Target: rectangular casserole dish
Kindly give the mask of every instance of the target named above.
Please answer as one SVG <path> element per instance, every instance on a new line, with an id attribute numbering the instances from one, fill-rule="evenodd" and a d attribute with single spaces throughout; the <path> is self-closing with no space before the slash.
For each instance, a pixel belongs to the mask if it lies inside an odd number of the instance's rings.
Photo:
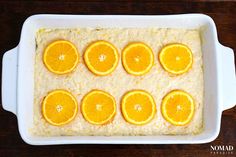
<path id="1" fill-rule="evenodd" d="M 215 25 L 212 19 L 208 16 L 201 14 L 187 14 L 183 15 L 146 16 L 110 15 L 34 15 L 30 17 L 25 21 L 23 26 L 19 45 L 5 53 L 3 58 L 2 81 L 2 103 L 5 110 L 12 112 L 17 115 L 19 129 L 21 136 L 26 143 L 34 145 L 65 144 L 84 144 L 89 143 L 112 144 L 175 144 L 206 143 L 214 140 L 219 135 L 222 111 L 233 107 L 236 103 L 236 84 L 234 58 L 233 50 L 220 44 L 217 38 L 217 33 Z M 75 28 L 77 27 L 130 27 L 141 28 L 145 27 L 176 28 L 199 29 L 202 41 L 203 62 L 204 76 L 204 112 L 203 116 L 204 122 L 204 131 L 197 135 L 183 135 L 135 136 L 69 136 L 47 137 L 37 137 L 32 135 L 29 130 L 33 123 L 34 84 L 34 71 L 35 39 L 36 31 L 41 28 Z"/>

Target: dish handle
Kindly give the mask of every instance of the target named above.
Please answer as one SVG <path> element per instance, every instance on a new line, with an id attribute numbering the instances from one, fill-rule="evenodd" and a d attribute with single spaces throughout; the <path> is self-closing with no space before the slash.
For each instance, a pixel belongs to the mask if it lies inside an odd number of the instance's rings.
<path id="1" fill-rule="evenodd" d="M 3 109 L 13 113 L 16 114 L 16 101 L 17 75 L 17 55 L 18 57 L 17 51 L 18 53 L 18 47 L 16 47 L 8 51 L 3 55 L 2 74 L 2 103 Z"/>
<path id="2" fill-rule="evenodd" d="M 220 57 L 221 62 L 220 60 L 221 66 L 218 68 L 221 68 L 220 73 L 220 81 L 223 81 L 219 83 L 221 84 L 221 93 L 223 97 L 223 106 L 222 110 L 226 110 L 231 108 L 235 106 L 236 104 L 236 82 L 235 69 L 234 58 L 234 54 L 233 49 L 224 46 L 220 44 L 219 49 L 220 47 L 220 53 L 219 51 Z"/>

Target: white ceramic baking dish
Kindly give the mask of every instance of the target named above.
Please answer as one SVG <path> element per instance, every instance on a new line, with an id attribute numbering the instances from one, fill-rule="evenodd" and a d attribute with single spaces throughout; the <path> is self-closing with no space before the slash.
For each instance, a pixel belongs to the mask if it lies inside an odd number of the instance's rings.
<path id="1" fill-rule="evenodd" d="M 236 84 L 234 58 L 233 50 L 220 44 L 217 37 L 216 27 L 212 19 L 208 16 L 201 14 L 185 14 L 181 15 L 148 16 L 108 15 L 39 15 L 35 15 L 30 17 L 25 21 L 23 26 L 19 45 L 5 53 L 3 58 L 2 81 L 2 103 L 4 109 L 13 113 L 17 116 L 19 129 L 21 136 L 25 142 L 34 145 L 65 144 L 84 144 L 89 143 L 112 144 L 180 144 L 206 143 L 212 141 L 218 136 L 220 129 L 221 117 L 222 111 L 233 107 L 236 103 Z M 36 31 L 40 28 L 75 28 L 78 27 L 153 27 L 176 28 L 186 28 L 188 29 L 199 28 L 202 40 L 202 50 L 203 54 L 205 90 L 204 95 L 204 131 L 200 134 L 196 135 L 160 136 L 111 136 L 107 137 L 101 136 L 79 136 L 41 137 L 37 137 L 30 134 L 29 129 L 32 125 L 33 121 L 34 80 L 34 70 L 35 40 Z"/>

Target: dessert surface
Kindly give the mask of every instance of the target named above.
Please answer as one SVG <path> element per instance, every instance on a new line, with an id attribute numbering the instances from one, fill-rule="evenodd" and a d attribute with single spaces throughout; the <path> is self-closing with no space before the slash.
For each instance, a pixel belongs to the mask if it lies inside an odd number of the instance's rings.
<path id="1" fill-rule="evenodd" d="M 103 135 L 107 136 L 118 135 L 128 135 L 132 136 L 139 135 L 156 135 L 171 134 L 175 135 L 182 134 L 196 134 L 201 132 L 203 128 L 203 93 L 204 89 L 203 82 L 202 56 L 200 35 L 198 30 L 175 29 L 165 28 L 80 28 L 76 29 L 41 29 L 37 32 L 36 37 L 35 67 L 34 114 L 33 127 L 30 129 L 33 135 L 42 136 L 85 135 Z M 64 89 L 72 93 L 78 103 L 78 112 L 75 117 L 70 123 L 60 126 L 56 126 L 52 125 L 46 121 L 42 114 L 42 102 L 49 92 L 57 89 Z M 121 101 L 124 94 L 133 90 L 143 90 L 148 92 L 154 99 L 156 107 L 156 111 L 153 118 L 146 125 L 135 125 L 127 122 L 121 112 Z M 84 96 L 92 90 L 101 90 L 106 92 L 114 97 L 116 104 L 116 113 L 111 122 L 101 125 L 94 125 L 85 120 L 81 112 L 81 102 Z M 79 56 L 79 63 L 73 71 L 67 74 L 61 75 L 55 74 L 51 72 L 46 68 L 42 58 L 46 47 L 52 42 L 59 40 L 66 40 L 72 43 L 77 49 Z M 181 126 L 177 126 L 170 123 L 162 116 L 161 109 L 161 104 L 164 97 L 173 90 L 183 90 L 190 94 L 194 100 L 194 113 L 192 119 L 188 124 Z M 87 47 L 92 43 L 101 40 L 106 41 L 112 44 L 117 50 L 119 58 L 118 63 L 113 72 L 108 75 L 102 76 L 96 75 L 89 70 L 85 64 L 83 57 Z M 163 69 L 158 59 L 158 54 L 164 46 L 173 43 L 180 43 L 186 45 L 191 49 L 193 60 L 191 68 L 186 72 L 180 75 L 176 75 L 169 73 Z M 143 75 L 132 75 L 128 73 L 123 66 L 121 60 L 122 52 L 126 46 L 133 42 L 140 42 L 144 43 L 150 47 L 153 53 L 153 66 Z"/>

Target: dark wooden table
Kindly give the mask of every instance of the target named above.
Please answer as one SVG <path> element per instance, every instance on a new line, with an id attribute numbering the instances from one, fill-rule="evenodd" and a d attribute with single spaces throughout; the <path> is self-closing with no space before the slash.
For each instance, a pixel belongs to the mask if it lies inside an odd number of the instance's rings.
<path id="1" fill-rule="evenodd" d="M 170 1 L 160 2 L 148 1 L 140 2 L 122 1 L 118 2 L 94 1 L 87 0 L 82 2 L 75 0 L 71 0 L 67 2 L 62 0 L 50 1 L 37 0 L 31 1 L 22 1 L 0 0 L 0 53 L 1 57 L 8 50 L 16 46 L 19 41 L 21 28 L 24 21 L 27 17 L 33 14 L 46 13 L 82 14 L 142 14 L 149 15 L 168 14 L 191 13 L 203 13 L 211 16 L 214 20 L 217 26 L 219 41 L 223 44 L 232 48 L 236 49 L 236 1 L 207 1 L 203 0 L 199 1 Z M 221 130 L 217 139 L 211 143 L 198 145 L 71 145 L 49 146 L 31 146 L 23 142 L 18 132 L 17 119 L 13 114 L 5 111 L 0 106 L 0 157 L 42 156 L 47 157 L 55 156 L 59 157 L 64 156 L 96 157 L 121 156 L 125 157 L 164 156 L 232 156 L 236 156 L 236 107 L 227 111 L 223 112 L 221 124 Z M 233 154 L 215 154 L 211 153 L 210 145 L 230 145 L 234 146 Z"/>

